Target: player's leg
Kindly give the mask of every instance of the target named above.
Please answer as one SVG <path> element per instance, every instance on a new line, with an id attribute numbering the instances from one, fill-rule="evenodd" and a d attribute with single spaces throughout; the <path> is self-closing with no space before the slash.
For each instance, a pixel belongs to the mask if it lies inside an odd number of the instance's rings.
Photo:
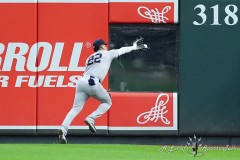
<path id="1" fill-rule="evenodd" d="M 112 104 L 111 98 L 110 97 L 108 93 L 103 87 L 100 83 L 99 85 L 96 86 L 96 91 L 94 95 L 91 96 L 93 97 L 101 102 L 101 103 L 95 111 L 93 112 L 86 118 L 85 123 L 89 126 L 90 130 L 94 133 L 96 132 L 95 126 L 94 125 L 95 119 L 101 116 L 108 111 Z"/>
<path id="2" fill-rule="evenodd" d="M 61 127 L 64 128 L 65 133 L 66 133 L 70 125 L 73 120 L 79 113 L 82 109 L 86 101 L 89 97 L 86 93 L 82 92 L 76 92 L 73 106 L 72 108 L 67 115 L 64 120 Z"/>
<path id="3" fill-rule="evenodd" d="M 65 137 L 67 134 L 68 129 L 70 125 L 73 120 L 79 113 L 82 109 L 86 101 L 89 97 L 86 93 L 82 92 L 76 92 L 74 101 L 73 106 L 72 108 L 66 116 L 58 132 L 59 132 L 59 137 L 60 143 L 67 143 L 66 137 Z"/>

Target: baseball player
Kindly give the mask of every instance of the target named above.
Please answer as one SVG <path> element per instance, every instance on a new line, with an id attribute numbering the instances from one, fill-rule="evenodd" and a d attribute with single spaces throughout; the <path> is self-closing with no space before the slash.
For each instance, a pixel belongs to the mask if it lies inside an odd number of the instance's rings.
<path id="1" fill-rule="evenodd" d="M 90 131 L 96 134 L 96 129 L 94 123 L 96 119 L 102 115 L 111 107 L 112 103 L 111 98 L 107 91 L 104 88 L 101 83 L 104 79 L 109 69 L 111 63 L 113 59 L 126 53 L 128 53 L 134 50 L 144 49 L 147 48 L 147 44 L 143 44 L 143 38 L 141 38 L 136 40 L 133 44 L 133 46 L 125 47 L 119 48 L 121 49 L 108 50 L 106 44 L 102 39 L 98 39 L 93 43 L 94 53 L 87 58 L 85 70 L 82 77 L 78 81 L 76 85 L 76 90 L 74 102 L 72 108 L 66 116 L 59 130 L 58 129 L 59 141 L 60 143 L 65 144 L 67 143 L 66 137 L 68 129 L 71 123 L 75 117 L 79 114 L 88 98 L 92 97 L 100 101 L 101 103 L 95 111 L 88 116 L 85 120 L 86 125 L 88 125 Z"/>

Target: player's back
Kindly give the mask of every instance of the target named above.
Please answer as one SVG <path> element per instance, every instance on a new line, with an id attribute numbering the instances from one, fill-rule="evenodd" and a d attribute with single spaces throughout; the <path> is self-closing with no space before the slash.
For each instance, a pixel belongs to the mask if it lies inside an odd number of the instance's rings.
<path id="1" fill-rule="evenodd" d="M 109 50 L 111 51 L 103 50 L 99 50 L 88 57 L 86 61 L 86 66 L 85 70 L 84 75 L 94 76 L 100 79 L 101 83 L 102 82 L 106 75 L 110 67 L 112 59 L 118 56 L 116 52 Z"/>

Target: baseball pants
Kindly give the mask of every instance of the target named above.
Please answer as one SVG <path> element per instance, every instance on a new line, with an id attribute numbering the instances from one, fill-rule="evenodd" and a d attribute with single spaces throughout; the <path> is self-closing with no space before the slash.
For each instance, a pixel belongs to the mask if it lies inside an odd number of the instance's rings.
<path id="1" fill-rule="evenodd" d="M 73 120 L 80 112 L 82 110 L 85 103 L 89 97 L 92 97 L 100 101 L 101 103 L 95 111 L 90 114 L 87 118 L 87 120 L 93 122 L 94 124 L 95 119 L 101 116 L 102 115 L 111 107 L 112 103 L 111 99 L 108 93 L 103 87 L 98 78 L 91 76 L 83 75 L 85 76 L 81 77 L 77 83 L 76 87 L 76 91 L 73 105 L 72 109 L 69 112 L 65 118 L 62 124 L 62 128 L 65 132 L 67 135 L 67 131 L 70 125 Z"/>

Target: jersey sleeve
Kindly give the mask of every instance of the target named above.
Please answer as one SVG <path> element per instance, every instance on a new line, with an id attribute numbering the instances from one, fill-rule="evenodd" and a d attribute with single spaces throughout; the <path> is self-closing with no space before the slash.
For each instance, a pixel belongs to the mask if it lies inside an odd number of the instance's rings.
<path id="1" fill-rule="evenodd" d="M 116 49 L 110 50 L 112 59 L 115 58 L 116 58 L 121 55 L 127 53 L 131 52 L 132 51 L 136 49 L 132 46 L 129 47 L 123 47 L 119 49 Z"/>
<path id="2" fill-rule="evenodd" d="M 117 50 L 114 49 L 114 50 L 107 51 L 110 52 L 109 55 L 111 60 L 118 57 L 119 55 L 117 51 Z"/>

